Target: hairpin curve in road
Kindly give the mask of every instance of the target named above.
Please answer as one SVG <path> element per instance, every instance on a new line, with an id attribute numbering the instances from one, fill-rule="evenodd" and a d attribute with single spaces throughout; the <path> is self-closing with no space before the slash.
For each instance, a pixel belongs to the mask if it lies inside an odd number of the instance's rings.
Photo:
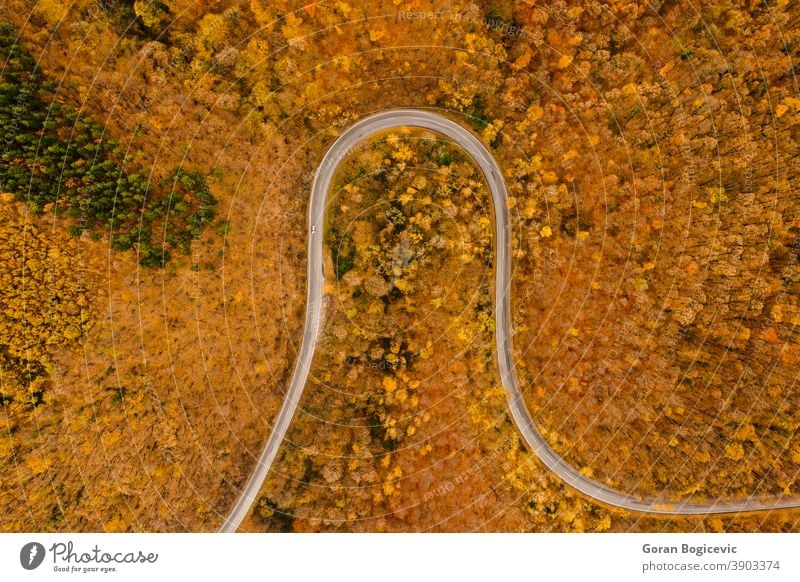
<path id="1" fill-rule="evenodd" d="M 537 429 L 526 407 L 518 384 L 512 356 L 510 315 L 511 231 L 507 189 L 497 162 L 475 135 L 457 123 L 431 111 L 411 109 L 392 109 L 373 114 L 353 124 L 340 135 L 327 151 L 315 173 L 310 196 L 307 277 L 307 300 L 304 333 L 300 352 L 290 384 L 270 435 L 253 472 L 231 511 L 220 528 L 220 532 L 236 531 L 253 504 L 275 458 L 296 410 L 308 377 L 320 327 L 324 283 L 322 234 L 327 196 L 333 175 L 341 159 L 364 139 L 375 133 L 397 127 L 414 127 L 432 130 L 452 140 L 470 155 L 484 175 L 492 195 L 495 223 L 495 330 L 499 369 L 511 414 L 518 430 L 529 447 L 544 464 L 572 488 L 589 497 L 604 504 L 641 513 L 677 516 L 723 514 L 800 508 L 800 499 L 793 497 L 762 499 L 750 497 L 740 501 L 718 500 L 707 503 L 640 497 L 615 490 L 585 476 L 563 460 L 548 444 Z"/>

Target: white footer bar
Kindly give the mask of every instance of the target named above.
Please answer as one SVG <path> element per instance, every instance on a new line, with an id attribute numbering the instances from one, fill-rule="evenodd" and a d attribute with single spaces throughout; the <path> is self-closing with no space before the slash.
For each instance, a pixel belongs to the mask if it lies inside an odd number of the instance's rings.
<path id="1" fill-rule="evenodd" d="M 577 580 L 800 580 L 800 536 L 796 534 L 356 534 L 40 534 L 0 534 L 0 580 L 102 580 L 115 581 L 219 579 L 231 582 L 257 576 L 257 580 L 322 580 L 326 582 L 448 580 L 464 581 Z"/>

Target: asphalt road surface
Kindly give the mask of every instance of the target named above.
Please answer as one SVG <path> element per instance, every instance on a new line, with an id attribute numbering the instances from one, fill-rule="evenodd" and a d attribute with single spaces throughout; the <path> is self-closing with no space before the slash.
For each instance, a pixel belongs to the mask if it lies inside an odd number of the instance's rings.
<path id="1" fill-rule="evenodd" d="M 537 429 L 527 409 L 517 381 L 511 347 L 510 302 L 510 277 L 511 273 L 510 246 L 511 231 L 506 187 L 501 171 L 493 157 L 473 133 L 460 125 L 438 114 L 426 110 L 394 109 L 373 114 L 350 126 L 329 148 L 315 173 L 311 191 L 308 232 L 307 301 L 304 333 L 301 349 L 289 387 L 273 428 L 252 475 L 219 531 L 224 532 L 236 531 L 249 512 L 267 475 L 294 415 L 307 380 L 319 332 L 323 300 L 323 232 L 326 201 L 333 175 L 340 161 L 361 142 L 372 134 L 395 127 L 408 126 L 432 130 L 452 140 L 471 156 L 484 174 L 492 195 L 495 221 L 495 298 L 496 339 L 499 369 L 512 417 L 523 439 L 544 464 L 571 487 L 587 496 L 607 505 L 643 513 L 671 515 L 703 515 L 775 510 L 800 507 L 800 498 L 790 497 L 769 499 L 749 498 L 734 501 L 711 499 L 704 503 L 669 499 L 642 498 L 611 488 L 585 476 L 562 459 L 547 443 Z"/>

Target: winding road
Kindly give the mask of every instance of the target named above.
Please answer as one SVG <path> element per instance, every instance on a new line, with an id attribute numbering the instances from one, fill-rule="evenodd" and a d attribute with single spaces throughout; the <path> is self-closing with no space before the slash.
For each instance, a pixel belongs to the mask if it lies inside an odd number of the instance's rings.
<path id="1" fill-rule="evenodd" d="M 220 528 L 220 532 L 235 532 L 248 513 L 257 496 L 281 445 L 296 410 L 308 377 L 320 327 L 323 299 L 323 232 L 326 201 L 332 178 L 338 164 L 357 145 L 371 134 L 396 127 L 407 126 L 432 130 L 452 140 L 471 156 L 484 174 L 492 195 L 495 221 L 495 303 L 496 337 L 499 369 L 511 414 L 519 432 L 529 447 L 549 469 L 556 473 L 566 484 L 583 494 L 606 505 L 643 513 L 669 515 L 704 515 L 800 508 L 800 499 L 785 497 L 771 499 L 751 498 L 735 501 L 712 500 L 706 503 L 637 497 L 608 487 L 582 474 L 562 459 L 547 443 L 537 429 L 527 408 L 518 384 L 512 356 L 510 315 L 511 231 L 507 190 L 501 171 L 493 157 L 475 135 L 460 125 L 434 112 L 410 109 L 393 109 L 373 114 L 350 126 L 329 148 L 315 174 L 312 186 L 309 211 L 307 286 L 307 302 L 304 333 L 300 352 L 289 387 L 271 433 L 252 474 L 232 510 Z"/>

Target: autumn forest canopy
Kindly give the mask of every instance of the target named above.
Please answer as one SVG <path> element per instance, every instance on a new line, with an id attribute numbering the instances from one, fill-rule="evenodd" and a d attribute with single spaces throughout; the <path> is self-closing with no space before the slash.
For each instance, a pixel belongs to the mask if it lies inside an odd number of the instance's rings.
<path id="1" fill-rule="evenodd" d="M 700 501 L 800 497 L 800 164 L 800 97 L 795 68 L 800 52 L 800 5 L 787 1 L 509 1 L 436 3 L 424 0 L 297 2 L 282 0 L 6 1 L 0 8 L 0 501 L 2 531 L 213 531 L 238 498 L 273 425 L 299 354 L 305 316 L 309 194 L 314 174 L 330 144 L 351 124 L 376 111 L 407 106 L 436 112 L 470 130 L 496 159 L 510 192 L 512 357 L 524 399 L 536 426 L 558 455 L 588 478 L 636 497 Z M 338 157 L 322 230 L 325 282 L 321 331 L 300 405 L 242 530 L 251 531 L 797 531 L 796 510 L 725 516 L 655 518 L 601 505 L 566 486 L 524 445 L 511 417 L 497 366 L 494 211 L 486 179 L 462 147 L 432 131 L 399 126 L 370 136 Z"/>

